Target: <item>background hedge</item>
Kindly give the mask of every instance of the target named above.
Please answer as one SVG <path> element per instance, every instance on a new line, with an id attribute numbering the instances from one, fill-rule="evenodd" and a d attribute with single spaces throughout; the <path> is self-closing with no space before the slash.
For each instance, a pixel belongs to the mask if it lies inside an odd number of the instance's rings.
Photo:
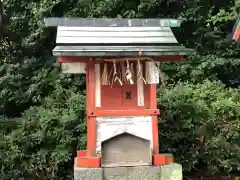
<path id="1" fill-rule="evenodd" d="M 182 28 L 173 29 L 180 43 L 197 50 L 198 55 L 186 58 L 182 63 L 163 63 L 161 67 L 165 75 L 165 86 L 158 87 L 158 106 L 162 112 L 159 121 L 160 151 L 174 153 L 177 162 L 182 163 L 185 171 L 196 171 L 203 170 L 210 173 L 234 173 L 239 171 L 239 158 L 240 104 L 240 94 L 239 90 L 240 76 L 239 42 L 235 42 L 231 40 L 233 25 L 237 16 L 235 4 L 232 0 L 220 0 L 216 1 L 196 0 L 192 1 L 186 0 L 144 0 L 80 0 L 56 0 L 52 1 L 42 0 L 36 1 L 28 0 L 22 1 L 4 0 L 4 8 L 5 18 L 4 37 L 0 44 L 0 137 L 0 152 L 1 166 L 0 179 L 5 180 L 17 179 L 32 180 L 50 180 L 72 179 L 73 159 L 77 149 L 83 149 L 86 145 L 85 96 L 85 77 L 77 75 L 64 75 L 60 73 L 59 65 L 51 53 L 55 43 L 56 28 L 45 28 L 42 23 L 43 17 L 78 17 L 159 18 L 183 18 Z"/>

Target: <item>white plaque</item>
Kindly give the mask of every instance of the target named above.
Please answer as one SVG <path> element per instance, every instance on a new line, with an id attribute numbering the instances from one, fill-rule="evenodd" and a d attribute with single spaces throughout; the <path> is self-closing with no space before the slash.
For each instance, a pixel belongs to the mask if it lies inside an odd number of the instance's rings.
<path id="1" fill-rule="evenodd" d="M 101 143 L 111 138 L 124 133 L 128 133 L 136 136 L 150 141 L 151 147 L 152 149 L 152 117 L 150 116 L 137 116 L 131 117 L 128 116 L 124 117 L 98 117 L 96 118 L 97 126 L 97 133 L 96 140 L 97 152 L 101 152 Z"/>
<path id="2" fill-rule="evenodd" d="M 145 62 L 146 68 L 146 80 L 148 84 L 159 84 L 159 78 L 160 80 L 159 74 L 159 70 L 154 61 L 147 61 Z"/>
<path id="3" fill-rule="evenodd" d="M 64 62 L 62 63 L 61 64 L 62 73 L 77 74 L 86 74 L 86 73 L 85 69 L 86 63 L 79 62 L 75 62 L 67 63 Z"/>

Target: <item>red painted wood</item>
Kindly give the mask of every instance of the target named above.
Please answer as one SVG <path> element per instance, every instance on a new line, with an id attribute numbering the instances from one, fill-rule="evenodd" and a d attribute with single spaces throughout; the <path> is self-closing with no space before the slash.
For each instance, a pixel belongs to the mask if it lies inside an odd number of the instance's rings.
<path id="1" fill-rule="evenodd" d="M 122 96 L 122 106 L 128 108 L 134 108 L 138 107 L 138 103 L 137 100 L 138 102 L 137 86 L 136 84 L 133 85 L 127 84 L 123 86 L 122 87 L 122 94 L 121 92 Z M 126 98 L 126 94 L 127 92 L 131 92 L 131 100 L 127 99 Z"/>
<path id="2" fill-rule="evenodd" d="M 94 62 L 92 61 L 88 63 L 87 64 L 87 79 L 86 77 L 87 85 L 87 114 L 91 114 L 95 109 L 95 93 L 94 88 L 95 90 L 94 71 Z M 96 147 L 96 121 L 95 117 L 87 116 L 87 146 L 88 154 L 89 156 L 93 156 L 95 155 Z"/>
<path id="3" fill-rule="evenodd" d="M 138 96 L 137 91 L 137 84 L 127 84 L 125 83 L 122 87 L 118 82 L 114 82 L 113 85 L 101 85 L 101 106 L 99 109 L 111 110 L 126 109 L 142 109 L 151 108 L 150 105 L 150 99 L 149 92 L 150 94 L 150 89 L 149 85 L 144 85 L 144 106 L 138 106 L 137 99 Z M 131 92 L 132 99 L 130 100 L 126 100 L 125 95 L 126 97 L 126 92 Z M 108 69 L 108 73 L 112 71 L 112 62 L 107 62 Z M 103 67 L 104 63 L 101 63 L 101 73 L 102 75 Z M 112 82 L 112 77 L 110 77 L 110 81 Z"/>
<path id="4" fill-rule="evenodd" d="M 79 168 L 100 168 L 100 157 L 76 157 L 75 160 L 75 166 Z"/>
<path id="5" fill-rule="evenodd" d="M 91 116 L 135 116 L 152 115 L 159 115 L 160 113 L 161 112 L 157 109 L 136 109 L 120 110 L 106 110 L 96 109 L 95 113 L 92 115 L 88 115 Z"/>
<path id="6" fill-rule="evenodd" d="M 58 57 L 58 62 L 62 63 L 66 62 L 70 63 L 71 62 L 85 62 L 89 61 L 89 58 L 87 57 L 76 57 L 70 56 L 66 56 L 64 57 Z"/>
<path id="7" fill-rule="evenodd" d="M 149 87 L 149 92 L 148 97 L 149 95 L 150 108 L 153 109 L 157 109 L 157 104 L 156 89 L 156 84 L 152 84 L 148 85 Z"/>
<path id="8" fill-rule="evenodd" d="M 153 155 L 153 165 L 157 166 L 161 166 L 173 163 L 174 162 L 173 157 L 172 155 L 168 154 L 157 154 Z"/>
<path id="9" fill-rule="evenodd" d="M 85 150 L 80 150 L 78 151 L 77 152 L 77 157 L 83 157 L 87 156 L 87 151 Z"/>
<path id="10" fill-rule="evenodd" d="M 234 39 L 238 41 L 240 40 L 240 28 L 239 28 L 235 31 L 234 35 Z"/>
<path id="11" fill-rule="evenodd" d="M 87 157 L 95 156 L 96 150 L 96 116 L 131 116 L 152 115 L 152 123 L 153 145 L 153 154 L 158 154 L 159 143 L 158 142 L 158 120 L 157 116 L 161 112 L 157 109 L 156 94 L 156 85 L 153 84 L 149 85 L 144 85 L 144 107 L 137 106 L 137 85 L 124 84 L 124 86 L 114 83 L 111 88 L 111 85 L 105 86 L 101 85 L 101 108 L 95 108 L 95 90 L 94 65 L 95 61 L 89 60 L 86 67 L 86 72 L 87 106 L 87 132 L 88 130 L 87 138 L 88 142 L 87 147 Z M 131 92 L 132 99 L 128 101 L 125 97 L 126 92 Z M 75 57 L 68 57 L 68 61 L 76 61 Z M 81 163 L 88 163 L 81 160 Z M 81 61 L 81 58 L 77 59 Z"/>
<path id="12" fill-rule="evenodd" d="M 148 56 L 148 58 L 150 58 L 156 61 L 166 62 L 179 61 L 183 60 L 184 58 L 184 56 Z M 111 59 L 124 58 L 128 58 L 126 57 L 122 57 L 111 56 L 107 57 L 104 57 L 104 59 Z"/>
<path id="13" fill-rule="evenodd" d="M 149 104 L 148 88 L 147 86 L 144 87 L 146 91 L 145 94 L 145 105 L 144 107 L 138 106 L 137 101 L 137 86 L 136 84 L 132 85 L 128 84 L 124 84 L 124 86 L 122 86 L 118 84 L 114 84 L 111 88 L 111 85 L 102 85 L 101 88 L 101 105 L 100 109 L 107 109 L 112 110 L 117 109 L 115 110 L 122 109 L 130 109 L 128 108 L 136 109 L 140 109 L 149 108 Z M 127 99 L 126 98 L 126 92 L 131 92 L 131 100 Z"/>
<path id="14" fill-rule="evenodd" d="M 152 118 L 152 127 L 153 143 L 153 154 L 158 154 L 159 152 L 159 145 L 158 130 L 158 117 L 155 115 L 153 115 Z"/>
<path id="15" fill-rule="evenodd" d="M 89 114 L 89 113 L 88 109 L 90 105 L 89 104 L 89 95 L 88 91 L 90 91 L 89 88 L 90 88 L 89 85 L 89 73 L 88 68 L 89 70 L 88 64 L 86 64 L 86 112 L 87 118 L 86 116 L 87 126 L 87 154 L 91 154 L 89 152 L 89 141 L 91 138 L 89 136 L 91 129 L 89 125 L 89 118 L 87 114 Z"/>
<path id="16" fill-rule="evenodd" d="M 153 165 L 157 166 L 161 166 L 166 164 L 165 156 L 162 154 L 157 154 L 153 155 Z"/>
<path id="17" fill-rule="evenodd" d="M 117 109 L 121 107 L 122 105 L 122 89 L 120 85 L 115 85 L 111 87 L 111 85 L 102 85 L 101 88 L 101 109 Z"/>
<path id="18" fill-rule="evenodd" d="M 156 61 L 165 62 L 169 62 L 180 61 L 184 59 L 184 56 L 158 56 L 154 57 L 151 57 Z"/>
<path id="19" fill-rule="evenodd" d="M 170 164 L 174 162 L 173 156 L 166 156 L 165 154 L 165 158 L 166 164 Z"/>
<path id="20" fill-rule="evenodd" d="M 152 118 L 152 127 L 153 143 L 153 154 L 158 154 L 159 150 L 159 146 L 158 131 L 158 120 L 157 116 L 153 115 Z M 149 84 L 149 90 L 150 104 L 150 108 L 153 109 L 157 109 L 157 105 L 156 90 L 156 86 L 155 84 L 151 84 L 150 86 Z"/>
<path id="21" fill-rule="evenodd" d="M 151 105 L 150 100 L 150 87 L 147 83 L 145 86 L 144 84 L 144 108 L 148 108 L 151 109 L 150 103 Z"/>
<path id="22" fill-rule="evenodd" d="M 92 61 L 88 59 L 90 58 L 89 57 L 83 56 L 61 56 L 63 57 L 59 57 L 58 60 L 60 62 L 83 62 Z M 156 61 L 166 62 L 179 61 L 183 60 L 184 57 L 182 56 L 152 56 L 154 57 L 149 57 Z M 112 56 L 113 57 L 104 57 L 104 59 L 115 59 L 120 57 L 116 57 Z"/>

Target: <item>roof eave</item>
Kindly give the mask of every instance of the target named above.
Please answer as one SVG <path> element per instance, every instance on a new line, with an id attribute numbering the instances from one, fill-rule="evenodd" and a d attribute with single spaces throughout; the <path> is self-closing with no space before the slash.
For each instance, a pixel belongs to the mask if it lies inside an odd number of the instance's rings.
<path id="1" fill-rule="evenodd" d="M 49 27 L 66 26 L 72 26 L 93 27 L 137 27 L 141 26 L 148 27 L 156 27 L 160 26 L 165 27 L 180 27 L 182 22 L 182 19 L 163 18 L 157 19 L 119 19 L 115 18 L 109 19 L 111 18 L 90 18 L 92 19 L 84 18 L 64 18 L 50 17 L 48 18 L 44 18 L 44 22 L 45 26 Z"/>
<path id="2" fill-rule="evenodd" d="M 69 51 L 57 50 L 53 50 L 53 55 L 56 56 L 78 56 L 97 57 L 106 57 L 110 56 L 127 57 L 135 57 L 139 56 L 139 51 Z M 141 56 L 180 56 L 195 55 L 196 53 L 196 52 L 190 49 L 187 49 L 183 51 L 143 51 L 141 52 Z"/>

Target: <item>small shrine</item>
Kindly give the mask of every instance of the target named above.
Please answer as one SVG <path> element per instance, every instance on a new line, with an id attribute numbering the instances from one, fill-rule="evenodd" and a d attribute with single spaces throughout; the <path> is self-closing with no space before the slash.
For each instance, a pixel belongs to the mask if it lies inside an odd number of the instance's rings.
<path id="1" fill-rule="evenodd" d="M 157 109 L 156 94 L 156 90 L 157 84 L 162 83 L 163 77 L 160 68 L 161 62 L 174 61 L 181 61 L 185 55 L 191 55 L 196 53 L 192 50 L 180 45 L 172 32 L 172 27 L 180 27 L 180 21 L 173 19 L 92 19 L 70 18 L 46 18 L 44 21 L 46 26 L 51 27 L 57 27 L 56 47 L 53 50 L 53 55 L 57 56 L 62 69 L 62 73 L 86 74 L 86 81 L 87 103 L 86 109 L 87 123 L 87 149 L 82 151 L 78 151 L 74 166 L 75 176 L 75 180 L 79 179 L 118 179 L 120 166 L 127 171 L 120 176 L 130 180 L 131 168 L 137 169 L 143 173 L 142 168 L 150 168 L 146 176 L 149 176 L 151 168 L 162 167 L 173 163 L 173 159 L 172 155 L 166 154 L 159 154 L 159 149 L 158 128 L 158 117 L 161 111 Z M 98 173 L 98 178 L 88 175 L 89 170 L 92 170 L 91 174 Z M 135 174 L 138 179 L 152 179 L 144 176 L 139 177 Z M 110 169 L 113 173 L 111 176 L 107 173 Z M 155 173 L 155 177 L 159 177 L 159 173 Z"/>

